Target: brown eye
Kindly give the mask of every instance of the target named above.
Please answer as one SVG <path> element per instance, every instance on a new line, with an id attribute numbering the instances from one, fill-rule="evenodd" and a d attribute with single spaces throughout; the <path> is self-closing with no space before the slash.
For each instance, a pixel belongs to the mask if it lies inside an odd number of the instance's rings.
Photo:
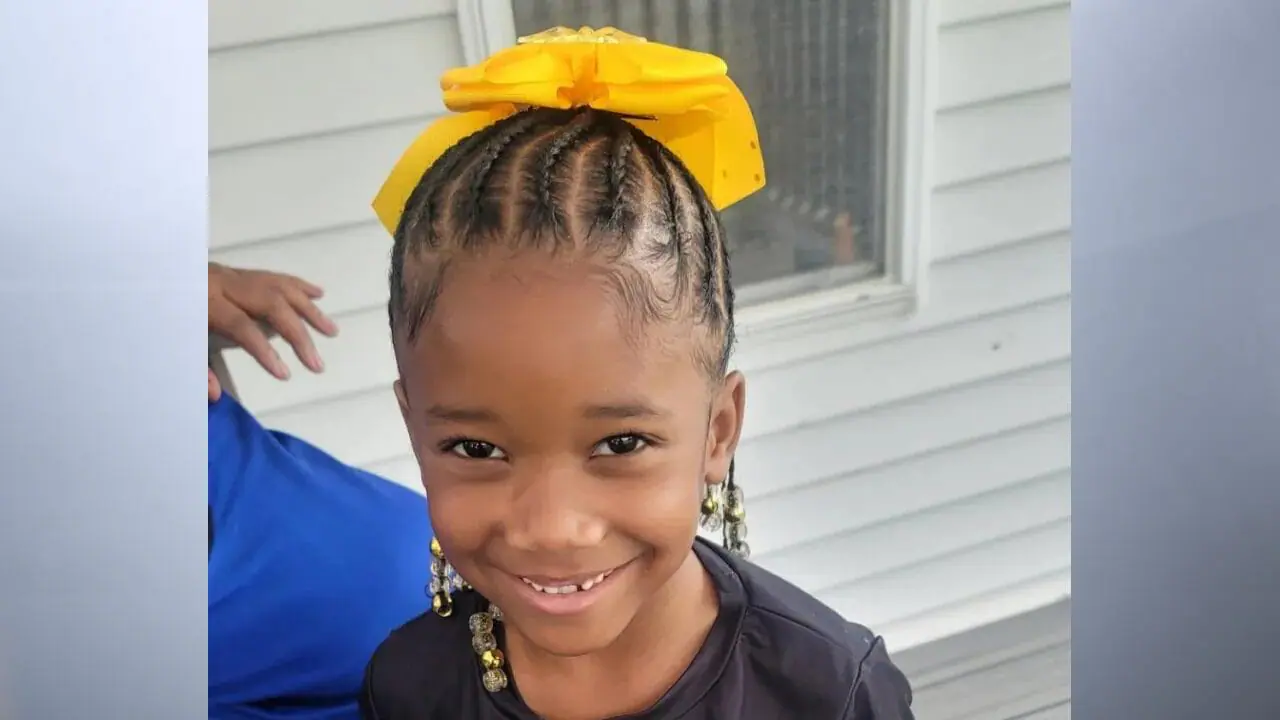
<path id="1" fill-rule="evenodd" d="M 447 451 L 460 457 L 471 460 L 487 460 L 502 459 L 506 457 L 504 452 L 496 446 L 487 442 L 469 439 L 464 439 L 453 442 L 448 446 Z"/>
<path id="2" fill-rule="evenodd" d="M 632 434 L 624 434 L 610 437 L 598 444 L 594 455 L 601 456 L 617 455 L 616 456 L 633 454 L 646 447 L 647 443 L 642 437 Z"/>

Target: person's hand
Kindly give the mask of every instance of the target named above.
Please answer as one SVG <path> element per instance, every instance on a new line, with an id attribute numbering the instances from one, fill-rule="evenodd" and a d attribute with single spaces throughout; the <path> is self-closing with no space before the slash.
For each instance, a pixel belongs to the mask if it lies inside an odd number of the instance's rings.
<path id="1" fill-rule="evenodd" d="M 272 375 L 282 380 L 288 379 L 291 372 L 270 343 L 260 324 L 264 323 L 272 328 L 291 345 L 304 366 L 316 373 L 323 371 L 323 363 L 307 328 L 307 324 L 327 336 L 337 335 L 337 326 L 313 302 L 323 295 L 322 289 L 297 277 L 272 272 L 235 269 L 210 262 L 209 266 L 209 330 L 234 342 L 252 356 Z M 214 372 L 209 370 L 209 400 L 216 401 L 222 392 Z"/>

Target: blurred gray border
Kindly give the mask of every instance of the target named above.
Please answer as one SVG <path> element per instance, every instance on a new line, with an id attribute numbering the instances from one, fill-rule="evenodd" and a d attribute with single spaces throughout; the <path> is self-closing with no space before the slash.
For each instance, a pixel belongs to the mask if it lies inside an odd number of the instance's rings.
<path id="1" fill-rule="evenodd" d="M 207 412 L 196 370 L 205 346 L 206 297 L 198 290 L 206 284 L 208 225 L 207 5 L 123 0 L 107 7 L 64 0 L 0 3 L 0 229 L 0 344 L 3 348 L 3 429 L 0 442 L 0 718 L 49 720 L 207 718 L 207 510 Z"/>
<path id="2" fill-rule="evenodd" d="M 1280 3 L 1265 1 L 1160 0 L 1156 2 L 1077 0 L 1073 5 L 1073 317 L 1073 718 L 1249 720 L 1280 717 L 1280 355 L 1280 42 Z"/>

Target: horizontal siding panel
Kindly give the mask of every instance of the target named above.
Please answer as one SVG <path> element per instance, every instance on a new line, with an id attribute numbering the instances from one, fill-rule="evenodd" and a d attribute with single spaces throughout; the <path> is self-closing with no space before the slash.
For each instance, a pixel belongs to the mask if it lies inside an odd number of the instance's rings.
<path id="1" fill-rule="evenodd" d="M 1065 359 L 1069 356 L 1070 299 L 1062 299 L 988 318 L 903 337 L 896 340 L 804 362 L 785 369 L 776 369 L 757 374 L 750 383 L 745 437 L 757 437 L 790 428 L 825 422 L 844 414 L 995 377 L 1029 367 Z"/>
<path id="2" fill-rule="evenodd" d="M 1071 3 L 1061 0 L 934 0 L 933 5 L 939 25 L 943 28 L 954 25 L 996 19 L 1000 17 L 1053 7 L 1069 7 Z"/>
<path id="3" fill-rule="evenodd" d="M 318 136 L 214 154 L 210 159 L 210 247 L 219 249 L 245 243 L 329 229 L 375 219 L 370 204 L 395 162 L 431 121 L 424 118 L 330 135 Z"/>
<path id="4" fill-rule="evenodd" d="M 923 689 L 917 693 L 912 705 L 918 715 L 935 720 L 976 720 L 981 717 L 1002 720 L 1025 718 L 1027 713 L 1039 711 L 1065 703 L 1070 697 L 1070 664 L 1069 645 L 1064 642 L 955 680 L 949 683 Z"/>
<path id="5" fill-rule="evenodd" d="M 939 113 L 935 123 L 935 187 L 976 180 L 986 176 L 1009 172 L 1070 157 L 1071 147 L 1071 98 L 1069 86 L 1056 89 L 1018 96 L 995 102 Z"/>
<path id="6" fill-rule="evenodd" d="M 375 221 L 354 226 L 278 240 L 220 249 L 210 253 L 210 259 L 233 267 L 270 270 L 296 275 L 320 286 L 326 291 L 319 305 L 332 316 L 340 316 L 361 310 L 382 309 L 389 297 L 388 271 L 392 237 Z M 251 379 L 255 370 L 248 373 Z"/>
<path id="7" fill-rule="evenodd" d="M 1060 571 L 1070 565 L 1070 520 L 1062 520 L 1031 531 L 988 542 L 919 564 L 819 592 L 816 596 L 844 616 L 877 628 L 894 622 L 998 591 L 1036 577 Z"/>
<path id="8" fill-rule="evenodd" d="M 745 441 L 738 450 L 738 477 L 745 491 L 753 520 L 752 538 L 758 552 L 814 540 L 847 528 L 877 522 L 1063 467 L 1063 453 L 1069 453 L 1069 428 L 1063 419 L 1070 409 L 1070 364 L 1064 362 L 861 413 L 799 430 Z M 416 489 L 420 473 L 406 443 L 386 442 L 379 445 L 399 457 L 364 464 L 371 471 Z M 403 436 L 402 422 L 393 402 L 379 427 L 362 426 L 364 435 L 383 433 L 393 441 Z M 985 461 L 1000 469 L 987 476 L 953 479 L 958 462 L 975 468 Z M 864 482 L 881 488 L 875 504 L 865 504 Z M 839 453 L 815 452 L 814 448 L 842 448 Z M 987 410 L 975 416 L 974 407 L 983 407 Z"/>
<path id="9" fill-rule="evenodd" d="M 1027 714 L 1016 716 L 1008 716 L 1018 718 L 1018 720 L 1071 720 L 1071 704 L 1069 700 L 1058 706 L 1046 708 Z"/>
<path id="10" fill-rule="evenodd" d="M 462 63 L 463 55 L 457 25 L 452 17 L 437 17 L 249 47 L 211 55 L 209 62 L 210 147 L 212 151 L 442 113 L 444 109 L 436 78 L 445 70 Z"/>
<path id="11" fill-rule="evenodd" d="M 780 494 L 781 499 L 791 497 L 799 488 L 945 450 L 1059 418 L 1070 413 L 1070 362 L 1063 360 L 917 396 L 903 402 L 883 405 L 868 411 L 848 414 L 788 431 L 750 438 L 739 449 L 741 480 L 752 498 Z M 838 448 L 841 452 L 817 453 L 812 448 Z M 796 457 L 804 457 L 804 463 L 795 462 Z"/>
<path id="12" fill-rule="evenodd" d="M 1068 231 L 1071 225 L 1071 164 L 1065 160 L 937 191 L 932 198 L 931 251 L 934 261 L 982 251 L 1029 238 Z"/>
<path id="13" fill-rule="evenodd" d="M 914 648 L 976 628 L 1002 621 L 1064 601 L 1070 596 L 1071 581 L 1070 560 L 1066 558 L 1060 567 L 1000 586 L 976 596 L 964 598 L 945 606 L 932 608 L 922 613 L 881 625 L 877 629 L 891 642 L 891 647 Z"/>
<path id="14" fill-rule="evenodd" d="M 987 385 L 985 396 L 974 389 L 961 396 L 971 400 L 999 401 L 1014 396 L 1014 409 L 973 414 L 974 403 L 967 406 L 972 431 L 962 427 L 963 414 L 942 422 L 952 435 L 927 452 L 875 466 L 831 475 L 818 484 L 794 485 L 783 491 L 785 481 L 757 482 L 782 465 L 801 466 L 804 475 L 816 474 L 809 466 L 818 459 L 797 463 L 795 457 L 811 455 L 814 447 L 840 447 L 844 462 L 826 460 L 822 466 L 860 466 L 884 453 L 859 436 L 847 435 L 845 444 L 823 446 L 812 441 L 801 447 L 802 440 L 828 439 L 838 433 L 824 431 L 821 438 L 800 436 L 786 443 L 802 450 L 793 455 L 778 457 L 765 454 L 771 449 L 784 449 L 784 442 L 767 442 L 768 448 L 749 442 L 738 454 L 739 478 L 751 510 L 753 546 L 758 556 L 784 551 L 787 556 L 813 551 L 815 546 L 852 528 L 865 527 L 904 518 L 942 504 L 1000 490 L 1034 478 L 1065 471 L 1070 465 L 1070 422 L 1066 416 L 1069 387 L 1061 385 L 1026 386 L 1026 375 L 1017 383 Z M 954 412 L 958 404 L 956 398 L 940 398 L 936 405 L 915 407 L 916 419 L 933 408 L 939 413 Z M 1008 420 L 1027 418 L 1036 423 L 1026 428 L 1011 428 Z M 1051 372 L 1037 371 L 1041 379 L 1056 379 Z M 1016 398 L 1019 388 L 1029 399 Z"/>
<path id="15" fill-rule="evenodd" d="M 1064 470 L 1046 477 L 1022 482 L 1012 486 L 935 507 L 925 511 L 868 527 L 851 526 L 845 532 L 812 544 L 756 556 L 760 565 L 787 578 L 801 587 L 816 592 L 857 582 L 954 553 L 957 548 L 974 547 L 1066 519 L 1070 516 L 1070 473 Z M 867 484 L 861 497 L 863 502 L 873 499 L 878 503 L 880 487 Z M 788 524 L 793 528 L 805 526 L 807 517 L 791 517 Z M 759 542 L 752 542 L 753 551 L 760 552 Z M 757 516 L 752 514 L 752 524 L 758 524 Z"/>
<path id="16" fill-rule="evenodd" d="M 211 51 L 231 46 L 255 43 L 425 17 L 454 14 L 456 2 L 448 0 L 317 0 L 212 0 L 209 4 L 209 41 Z"/>
<path id="17" fill-rule="evenodd" d="M 956 679 L 979 674 L 984 670 L 1050 648 L 1060 646 L 1070 641 L 1071 602 L 1067 599 L 997 622 L 984 624 L 961 633 L 908 651 L 894 653 L 895 662 L 919 689 L 949 684 Z"/>
<path id="18" fill-rule="evenodd" d="M 939 31 L 937 54 L 937 104 L 942 109 L 959 107 L 1007 96 L 1069 84 L 1071 76 L 1070 49 L 1070 14 L 1068 6 L 1057 6 L 1038 11 L 1014 15 Z"/>

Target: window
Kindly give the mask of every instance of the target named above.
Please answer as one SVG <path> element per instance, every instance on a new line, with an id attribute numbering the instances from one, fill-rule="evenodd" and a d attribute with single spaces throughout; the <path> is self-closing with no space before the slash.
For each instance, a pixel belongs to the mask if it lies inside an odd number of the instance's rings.
<path id="1" fill-rule="evenodd" d="M 769 177 L 765 190 L 728 209 L 724 214 L 732 255 L 732 267 L 741 303 L 750 305 L 886 276 L 894 264 L 893 169 L 891 35 L 890 0 L 514 0 L 511 4 L 516 35 L 530 34 L 555 26 L 610 26 L 657 41 L 710 52 L 725 58 L 731 75 L 753 105 Z"/>

